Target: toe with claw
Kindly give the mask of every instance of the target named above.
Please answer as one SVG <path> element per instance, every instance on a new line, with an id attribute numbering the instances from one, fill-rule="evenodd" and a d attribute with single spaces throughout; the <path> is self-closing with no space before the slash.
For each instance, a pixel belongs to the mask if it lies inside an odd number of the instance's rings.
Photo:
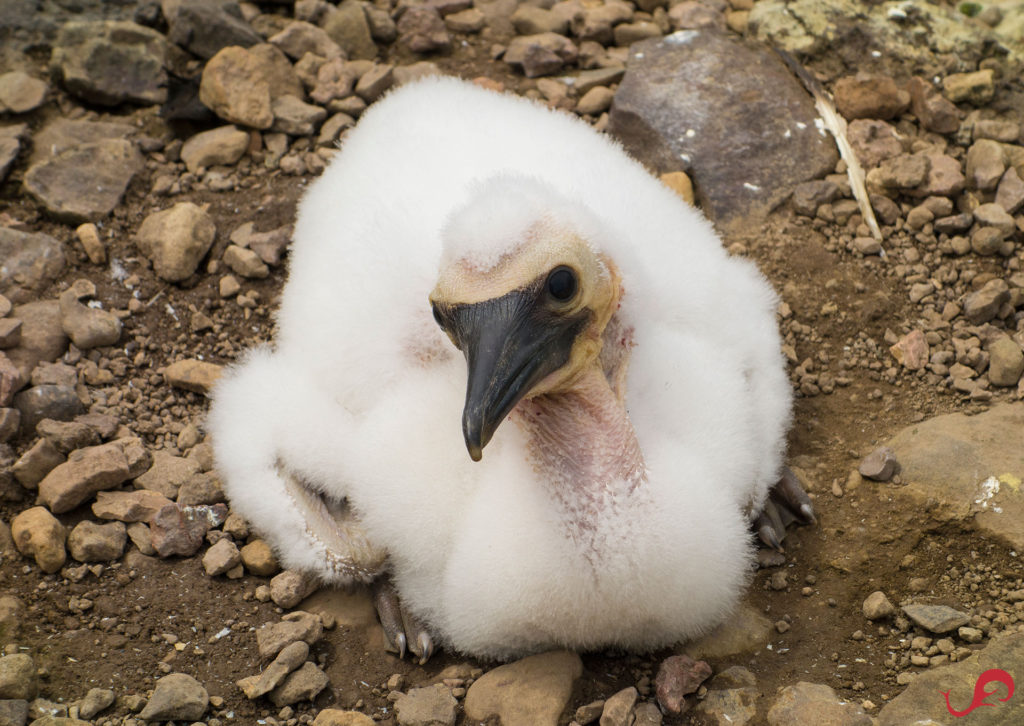
<path id="1" fill-rule="evenodd" d="M 761 540 L 768 546 L 780 552 L 784 552 L 782 542 L 786 534 L 786 527 L 791 523 L 812 524 L 817 523 L 811 501 L 796 475 L 786 466 L 780 479 L 770 492 L 763 509 L 754 519 L 753 526 Z"/>

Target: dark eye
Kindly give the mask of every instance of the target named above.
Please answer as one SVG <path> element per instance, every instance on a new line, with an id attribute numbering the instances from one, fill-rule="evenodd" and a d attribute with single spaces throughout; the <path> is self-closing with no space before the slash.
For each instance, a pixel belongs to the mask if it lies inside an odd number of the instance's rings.
<path id="1" fill-rule="evenodd" d="M 554 299 L 559 302 L 565 302 L 573 298 L 576 293 L 578 285 L 575 273 L 570 268 L 562 266 L 554 269 L 550 274 L 547 280 L 546 287 L 548 294 Z"/>

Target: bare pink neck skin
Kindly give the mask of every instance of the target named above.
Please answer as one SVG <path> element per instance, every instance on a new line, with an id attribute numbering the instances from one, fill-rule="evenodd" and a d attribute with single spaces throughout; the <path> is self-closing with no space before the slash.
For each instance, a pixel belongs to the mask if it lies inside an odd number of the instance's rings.
<path id="1" fill-rule="evenodd" d="M 555 394 L 545 394 L 521 401 L 514 410 L 513 419 L 528 433 L 530 455 L 542 478 L 553 485 L 553 493 L 569 511 L 577 511 L 583 514 L 597 506 L 603 495 L 613 491 L 631 492 L 646 480 L 646 468 L 638 440 L 621 398 L 612 388 L 605 373 L 595 364 L 582 373 L 570 390 Z"/>

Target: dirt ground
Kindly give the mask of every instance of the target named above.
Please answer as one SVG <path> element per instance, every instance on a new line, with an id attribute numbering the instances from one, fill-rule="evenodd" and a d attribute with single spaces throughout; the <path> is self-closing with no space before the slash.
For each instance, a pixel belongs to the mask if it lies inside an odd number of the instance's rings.
<path id="1" fill-rule="evenodd" d="M 809 358 L 845 382 L 829 394 L 797 395 L 789 461 L 805 475 L 819 518 L 818 525 L 790 530 L 783 568 L 764 568 L 753 575 L 747 602 L 774 623 L 784 621 L 789 627 L 771 630 L 770 647 L 711 663 L 715 671 L 741 664 L 756 674 L 763 717 L 778 688 L 804 680 L 828 684 L 847 700 L 882 705 L 900 692 L 895 669 L 884 664 L 901 633 L 869 623 L 860 612 L 865 596 L 880 589 L 896 604 L 911 594 L 910 579 L 925 578 L 929 601 L 982 608 L 985 596 L 949 570 L 982 563 L 1005 581 L 1022 581 L 1024 567 L 1007 546 L 963 526 L 934 527 L 924 513 L 893 505 L 892 484 L 866 483 L 847 489 L 847 478 L 863 456 L 904 426 L 942 413 L 986 409 L 921 374 L 886 375 L 886 329 L 902 334 L 916 318 L 906 282 L 891 271 L 910 238 L 887 241 L 888 258 L 856 256 L 834 241 L 846 229 L 812 224 L 783 205 L 762 225 L 728 236 L 726 246 L 737 244 L 759 264 L 793 312 L 782 328 L 798 362 Z M 162 560 L 132 552 L 115 564 L 45 575 L 25 558 L 6 558 L 0 567 L 0 587 L 28 605 L 17 646 L 33 654 L 40 669 L 42 697 L 55 701 L 79 699 L 92 687 L 111 688 L 119 695 L 143 694 L 170 669 L 191 673 L 224 703 L 211 709 L 209 723 L 254 723 L 269 716 L 284 720 L 330 705 L 380 714 L 384 723 L 393 723 L 385 684 L 393 673 L 403 674 L 411 685 L 430 683 L 446 666 L 471 661 L 443 652 L 421 667 L 382 652 L 375 627 L 338 625 L 313 651 L 332 681 L 314 702 L 282 715 L 265 701 L 248 702 L 234 683 L 259 669 L 254 627 L 280 617 L 273 603 L 256 601 L 254 591 L 268 580 L 248 575 L 236 580 L 207 577 L 198 557 Z M 200 422 L 206 406 L 201 396 L 167 388 L 157 370 L 178 358 L 199 357 L 226 364 L 252 343 L 272 338 L 272 313 L 286 275 L 282 265 L 265 280 L 245 283 L 261 297 L 253 312 L 219 298 L 218 276 L 204 269 L 180 286 L 160 281 L 131 241 L 143 217 L 168 203 L 149 196 L 149 174 L 141 174 L 104 228 L 112 241 L 107 252 L 139 280 L 133 291 L 87 260 L 68 226 L 50 220 L 21 190 L 22 167 L 0 185 L 0 213 L 26 231 L 42 231 L 66 242 L 67 270 L 40 299 L 51 299 L 77 278 L 93 280 L 106 309 L 126 309 L 133 294 L 146 305 L 126 320 L 121 349 L 92 355 L 125 362 L 127 369 L 116 385 L 140 390 L 133 412 L 121 418 L 156 448 L 174 440 L 164 418 Z M 289 223 L 307 179 L 274 173 L 247 175 L 247 188 L 223 192 L 191 191 L 173 199 L 208 205 L 219 232 L 210 260 L 218 260 L 232 229 L 249 220 L 262 232 Z M 652 679 L 667 651 L 648 655 L 589 654 L 565 719 L 580 705 Z M 490 59 L 484 43 L 471 41 L 467 50 L 434 59 L 443 69 L 468 78 L 486 75 L 522 92 L 536 85 Z M 841 368 L 844 351 L 869 338 L 879 343 L 878 366 Z M 34 131 L 59 115 L 80 115 L 80 105 L 55 88 L 56 101 L 29 119 Z M 855 58 L 821 60 L 817 69 L 826 79 L 849 71 Z M 95 118 L 149 118 L 155 111 L 122 109 L 109 113 L 90 109 Z M 188 317 L 198 309 L 216 322 L 213 330 L 193 334 Z M 4 522 L 33 503 L 29 498 L 0 506 Z M 118 722 L 128 711 L 121 701 L 95 723 Z M 1000 258 L 974 259 L 978 271 L 1001 272 Z M 90 514 L 85 506 L 60 518 L 69 527 Z M 769 580 L 780 569 L 788 575 L 785 589 L 772 589 Z M 173 127 L 181 139 L 199 128 Z M 75 598 L 86 598 L 93 604 L 82 613 Z M 671 723 L 701 723 L 688 714 Z M 33 441 L 14 441 L 17 454 Z"/>

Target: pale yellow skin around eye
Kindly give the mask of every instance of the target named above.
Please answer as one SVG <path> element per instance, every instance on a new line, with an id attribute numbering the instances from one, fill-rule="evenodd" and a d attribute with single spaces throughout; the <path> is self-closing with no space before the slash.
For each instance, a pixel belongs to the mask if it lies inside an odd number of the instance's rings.
<path id="1" fill-rule="evenodd" d="M 605 256 L 595 252 L 585 240 L 571 232 L 541 221 L 533 226 L 518 246 L 502 254 L 495 264 L 483 267 L 468 259 L 448 260 L 442 264 L 437 283 L 430 296 L 430 303 L 443 305 L 472 304 L 500 297 L 511 291 L 525 287 L 559 266 L 566 266 L 576 273 L 578 280 L 578 293 L 563 311 L 567 316 L 585 309 L 591 310 L 591 323 L 577 337 L 566 365 L 545 378 L 526 394 L 526 398 L 569 390 L 591 368 L 597 366 L 602 344 L 602 336 L 609 321 L 618 307 L 621 291 L 621 278 L 615 265 Z"/>

